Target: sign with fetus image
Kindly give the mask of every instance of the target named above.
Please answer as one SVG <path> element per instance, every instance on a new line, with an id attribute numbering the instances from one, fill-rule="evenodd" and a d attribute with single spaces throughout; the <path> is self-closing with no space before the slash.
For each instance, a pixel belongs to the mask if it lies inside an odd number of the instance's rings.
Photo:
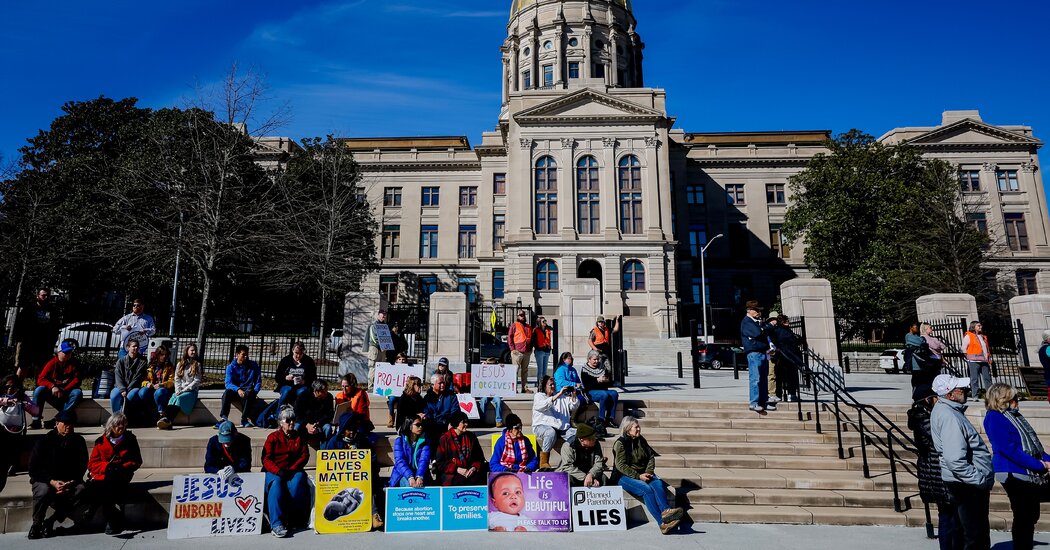
<path id="1" fill-rule="evenodd" d="M 570 532 L 571 522 L 568 475 L 561 472 L 538 472 L 529 474 L 504 472 L 489 474 L 489 508 L 488 523 L 490 531 L 525 532 Z"/>
<path id="2" fill-rule="evenodd" d="M 372 505 L 371 454 L 370 450 L 346 449 L 344 450 L 320 450 L 317 455 L 314 529 L 318 534 L 337 534 L 369 532 L 371 528 Z"/>

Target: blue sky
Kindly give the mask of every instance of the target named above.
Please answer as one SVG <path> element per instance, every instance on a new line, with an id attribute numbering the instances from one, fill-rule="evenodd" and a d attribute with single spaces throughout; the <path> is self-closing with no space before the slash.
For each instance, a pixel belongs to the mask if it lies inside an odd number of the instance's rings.
<path id="1" fill-rule="evenodd" d="M 466 135 L 477 145 L 481 132 L 494 128 L 499 108 L 500 44 L 505 36 L 510 0 L 256 0 L 250 3 L 219 0 L 184 0 L 173 2 L 55 0 L 50 2 L 5 2 L 0 11 L 0 59 L 5 77 L 0 93 L 0 153 L 9 161 L 26 139 L 50 123 L 66 100 L 135 96 L 148 107 L 182 105 L 197 85 L 215 82 L 235 61 L 267 75 L 273 98 L 290 103 L 293 119 L 280 133 L 298 139 L 309 136 Z M 1039 138 L 1050 139 L 1050 67 L 1044 35 L 1050 23 L 1050 3 L 1033 1 L 926 0 L 866 2 L 831 0 L 634 0 L 638 30 L 646 44 L 646 84 L 668 90 L 668 109 L 685 131 L 725 131 L 829 129 L 839 133 L 855 126 L 877 136 L 896 126 L 937 124 L 944 109 L 978 109 L 991 124 L 1031 124 Z"/>

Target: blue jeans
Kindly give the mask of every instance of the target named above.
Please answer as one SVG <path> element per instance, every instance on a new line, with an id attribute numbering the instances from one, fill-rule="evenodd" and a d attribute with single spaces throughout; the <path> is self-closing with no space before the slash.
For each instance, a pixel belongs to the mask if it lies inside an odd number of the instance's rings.
<path id="1" fill-rule="evenodd" d="M 396 396 L 390 396 L 387 400 L 388 409 L 390 417 L 394 417 L 395 413 L 395 407 L 399 400 L 400 396 L 394 397 Z M 399 426 L 395 426 L 395 428 L 400 428 Z"/>
<path id="2" fill-rule="evenodd" d="M 534 354 L 537 364 L 537 377 L 536 382 L 537 392 L 543 392 L 544 388 L 539 387 L 544 376 L 546 375 L 551 354 L 549 351 L 535 350 Z"/>
<path id="3" fill-rule="evenodd" d="M 769 367 L 767 355 L 763 352 L 750 352 L 747 354 L 749 374 L 749 404 L 753 407 L 765 407 L 768 399 L 768 373 Z"/>
<path id="4" fill-rule="evenodd" d="M 38 386 L 33 393 L 32 400 L 35 405 L 41 408 L 41 416 L 42 414 L 42 407 L 45 402 L 57 409 L 64 412 L 69 412 L 74 410 L 83 397 L 82 391 L 78 388 L 70 391 L 64 401 L 54 396 L 51 390 L 43 386 Z"/>
<path id="5" fill-rule="evenodd" d="M 265 478 L 266 502 L 271 529 L 277 526 L 285 527 L 285 510 L 302 512 L 300 516 L 308 514 L 310 505 L 309 501 L 310 493 L 306 473 L 301 471 L 296 473 L 285 481 L 275 474 L 267 472 Z"/>
<path id="6" fill-rule="evenodd" d="M 502 423 L 503 419 L 503 404 L 500 397 L 484 397 L 479 399 L 479 414 L 484 421 L 485 416 L 485 412 L 489 403 L 492 402 L 495 410 L 495 421 L 498 423 Z"/>
<path id="7" fill-rule="evenodd" d="M 125 406 L 125 414 L 143 414 L 144 411 L 148 411 L 148 405 L 153 403 L 153 388 L 141 387 L 128 390 Z"/>
<path id="8" fill-rule="evenodd" d="M 111 391 L 110 395 L 111 407 L 111 413 L 123 412 L 126 398 L 121 393 L 121 388 L 114 387 Z M 130 397 L 132 389 L 130 390 L 127 397 Z"/>
<path id="9" fill-rule="evenodd" d="M 153 391 L 153 399 L 156 405 L 158 413 L 162 415 L 164 410 L 174 393 L 173 390 L 163 387 Z"/>
<path id="10" fill-rule="evenodd" d="M 598 404 L 599 411 L 597 417 L 607 420 L 614 420 L 618 398 L 618 393 L 614 390 L 591 390 L 587 392 L 590 401 Z"/>
<path id="11" fill-rule="evenodd" d="M 670 508 L 670 506 L 667 501 L 666 494 L 666 485 L 663 480 L 655 476 L 652 480 L 647 483 L 639 479 L 635 479 L 625 476 L 621 476 L 618 483 L 626 492 L 637 498 L 642 499 L 647 509 L 656 522 L 662 523 L 662 512 Z"/>
<path id="12" fill-rule="evenodd" d="M 302 385 L 304 386 L 282 386 L 280 390 L 279 389 L 278 410 L 282 406 L 286 404 L 294 405 L 299 396 L 309 390 L 309 386 Z"/>

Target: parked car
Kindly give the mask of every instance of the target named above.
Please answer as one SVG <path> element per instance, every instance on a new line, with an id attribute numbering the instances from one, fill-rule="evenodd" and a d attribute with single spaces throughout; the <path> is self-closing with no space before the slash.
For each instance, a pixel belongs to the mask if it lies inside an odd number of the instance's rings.
<path id="1" fill-rule="evenodd" d="M 733 364 L 733 358 L 736 354 L 736 363 L 738 369 L 747 369 L 747 360 L 742 348 L 737 347 L 733 347 L 728 344 L 720 343 L 711 343 L 705 344 L 701 342 L 698 348 L 699 359 L 701 368 L 718 370 Z"/>
<path id="2" fill-rule="evenodd" d="M 107 348 L 115 350 L 119 348 L 120 339 L 119 334 L 113 333 L 113 325 L 102 322 L 79 322 L 64 326 L 60 330 L 55 345 L 56 352 L 61 342 L 68 339 L 73 341 L 78 349 L 82 351 L 103 350 Z"/>
<path id="3" fill-rule="evenodd" d="M 509 364 L 511 361 L 511 354 L 509 346 L 506 341 L 506 335 L 497 336 L 483 331 L 480 336 L 480 356 L 481 360 L 492 357 L 498 358 L 502 364 Z"/>
<path id="4" fill-rule="evenodd" d="M 881 352 L 879 359 L 879 366 L 889 374 L 896 374 L 902 372 L 905 365 L 903 349 L 891 349 Z"/>
<path id="5" fill-rule="evenodd" d="M 328 338 L 327 352 L 332 353 L 338 353 L 343 337 L 343 329 L 332 329 Z"/>

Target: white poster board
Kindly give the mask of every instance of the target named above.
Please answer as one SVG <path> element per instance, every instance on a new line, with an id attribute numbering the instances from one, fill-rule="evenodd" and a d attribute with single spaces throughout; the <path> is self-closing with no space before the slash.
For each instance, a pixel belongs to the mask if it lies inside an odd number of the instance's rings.
<path id="1" fill-rule="evenodd" d="M 174 479 L 167 534 L 168 539 L 229 536 L 258 535 L 262 533 L 263 520 L 265 473 L 243 473 L 233 476 L 227 481 L 217 474 L 176 475 Z"/>
<path id="2" fill-rule="evenodd" d="M 424 365 L 411 365 L 402 363 L 392 364 L 378 361 L 375 365 L 374 389 L 373 394 L 383 397 L 399 397 L 403 392 L 405 383 L 410 376 L 423 377 Z"/>
<path id="3" fill-rule="evenodd" d="M 627 530 L 625 507 L 622 487 L 613 485 L 596 488 L 572 488 L 571 494 L 572 510 L 572 526 L 574 532 L 605 531 Z"/>
<path id="4" fill-rule="evenodd" d="M 382 351 L 390 351 L 394 349 L 394 345 L 391 333 L 388 325 L 384 323 L 376 323 L 375 326 L 376 335 L 378 340 L 379 346 Z"/>
<path id="5" fill-rule="evenodd" d="M 517 374 L 515 365 L 497 364 L 476 364 L 471 366 L 471 394 L 477 397 L 513 397 L 517 392 Z"/>
<path id="6" fill-rule="evenodd" d="M 456 394 L 459 401 L 460 410 L 468 416 L 468 419 L 475 420 L 480 420 L 480 413 L 478 405 L 474 398 L 471 394 Z"/>

